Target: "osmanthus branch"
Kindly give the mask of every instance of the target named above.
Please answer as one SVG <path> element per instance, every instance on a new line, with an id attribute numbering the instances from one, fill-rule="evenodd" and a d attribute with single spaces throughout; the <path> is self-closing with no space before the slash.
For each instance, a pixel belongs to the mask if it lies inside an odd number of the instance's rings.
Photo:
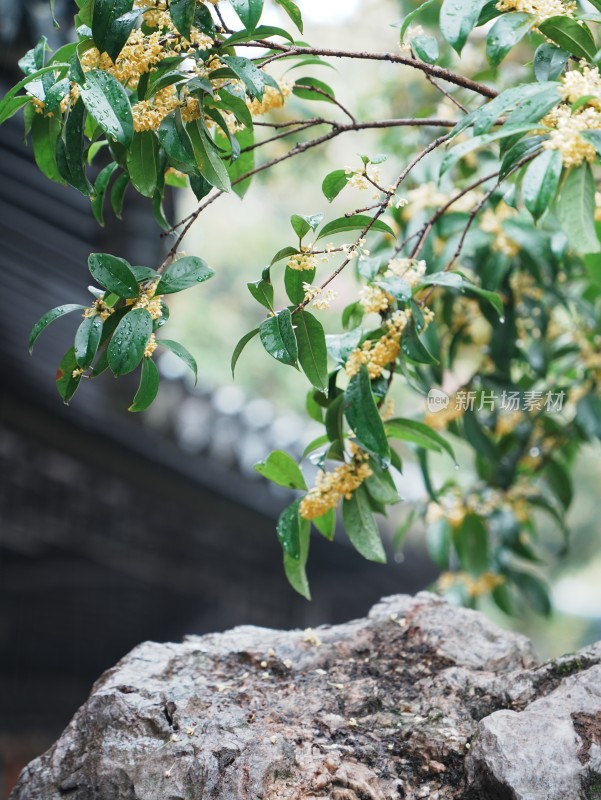
<path id="1" fill-rule="evenodd" d="M 428 236 L 434 225 L 456 202 L 479 186 L 498 176 L 499 172 L 498 170 L 471 183 L 451 198 L 433 214 L 415 234 L 402 242 L 395 248 L 395 252 L 399 253 L 411 238 L 419 237 L 418 241 L 414 247 L 410 255 L 411 258 L 416 258 L 421 250 Z"/>
<path id="2" fill-rule="evenodd" d="M 446 142 L 449 138 L 451 134 L 446 134 L 434 140 L 417 154 L 407 166 L 403 170 L 395 182 L 384 194 L 384 198 L 379 204 L 379 208 L 369 222 L 361 232 L 355 241 L 354 246 L 350 248 L 349 254 L 344 260 L 319 287 L 320 291 L 327 287 L 346 267 L 352 259 L 352 252 L 357 247 L 372 228 L 376 222 L 387 210 L 389 201 L 396 193 L 401 184 L 417 164 L 431 152 Z M 295 312 L 304 308 L 311 300 L 305 299 L 295 307 Z"/>
<path id="3" fill-rule="evenodd" d="M 443 272 L 450 271 L 462 252 L 468 232 L 477 215 L 499 187 L 504 179 L 510 176 L 539 155 L 541 150 L 537 150 L 519 161 L 501 178 L 496 181 L 492 188 L 485 193 L 481 199 L 471 210 L 454 254 L 444 267 Z M 421 248 L 435 221 L 441 217 L 454 202 L 469 191 L 499 175 L 498 171 L 482 178 L 472 184 L 451 199 L 452 200 L 436 212 L 426 224 L 428 231 L 419 244 L 419 248 L 414 248 L 411 257 L 415 257 Z M 420 301 L 423 306 L 429 299 L 435 290 L 436 286 L 430 286 Z M 430 225 L 433 218 L 434 222 Z"/>
<path id="4" fill-rule="evenodd" d="M 306 142 L 297 144 L 286 153 L 252 169 L 232 181 L 232 187 L 261 172 L 269 169 L 282 162 L 328 141 L 344 133 L 361 130 L 411 126 L 426 127 L 454 127 L 455 122 L 451 120 L 432 118 L 395 119 L 343 124 L 332 122 L 326 122 L 333 127 L 329 132 Z M 161 274 L 175 255 L 184 237 L 194 222 L 203 211 L 225 192 L 221 190 L 205 200 L 192 212 L 162 234 L 163 237 L 183 226 L 175 242 L 157 271 Z M 446 140 L 448 134 L 440 138 Z"/>
<path id="5" fill-rule="evenodd" d="M 260 66 L 263 67 L 272 62 L 291 55 L 313 55 L 333 58 L 354 59 L 396 63 L 411 67 L 435 78 L 440 79 L 489 98 L 494 98 L 498 94 L 494 89 L 442 67 L 425 62 L 405 55 L 394 53 L 377 53 L 365 51 L 349 51 L 324 48 L 302 47 L 277 43 L 267 40 L 256 40 L 252 42 L 245 42 L 243 47 L 257 47 L 280 51 L 267 57 L 260 62 Z"/>

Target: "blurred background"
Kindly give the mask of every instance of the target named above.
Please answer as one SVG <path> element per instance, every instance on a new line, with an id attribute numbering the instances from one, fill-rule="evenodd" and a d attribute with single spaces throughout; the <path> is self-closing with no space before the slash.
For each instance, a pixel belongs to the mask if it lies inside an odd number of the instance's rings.
<path id="1" fill-rule="evenodd" d="M 274 520 L 290 498 L 260 479 L 252 465 L 278 447 L 299 455 L 315 433 L 302 413 L 306 386 L 300 374 L 277 365 L 254 340 L 243 353 L 234 383 L 228 367 L 234 344 L 264 316 L 245 289 L 245 282 L 257 279 L 276 251 L 291 243 L 288 219 L 292 213 L 343 212 L 356 205 L 348 193 L 330 209 L 317 187 L 329 170 L 359 164 L 358 153 L 402 150 L 417 133 L 355 134 L 286 163 L 255 181 L 243 202 L 231 195 L 209 207 L 186 241 L 185 251 L 201 255 L 218 273 L 208 284 L 174 298 L 169 336 L 183 342 L 199 361 L 200 380 L 195 388 L 177 361 L 161 355 L 162 385 L 155 405 L 142 416 L 125 413 L 136 384 L 104 375 L 91 386 L 85 381 L 68 409 L 53 388 L 56 365 L 72 340 L 74 319 L 58 320 L 38 341 L 33 358 L 26 353 L 29 329 L 47 309 L 65 302 L 89 303 L 87 257 L 91 251 L 116 253 L 136 264 L 159 264 L 165 246 L 145 199 L 128 197 L 123 223 L 106 213 L 106 227 L 98 228 L 85 197 L 43 178 L 23 140 L 22 121 L 17 116 L 0 128 L 0 272 L 2 283 L 0 337 L 0 798 L 6 797 L 20 769 L 54 742 L 99 675 L 145 638 L 163 641 L 244 624 L 298 628 L 342 621 L 364 614 L 381 595 L 425 589 L 436 577 L 416 524 L 401 553 L 391 548 L 387 567 L 366 562 L 339 536 L 333 544 L 315 538 L 308 568 L 314 601 L 307 603 L 290 589 L 283 576 Z M 521 620 L 496 619 L 533 637 L 542 659 L 565 652 L 601 637 L 601 561 L 597 515 L 600 454 L 592 448 L 581 456 L 575 481 L 579 491 L 568 519 L 574 532 L 570 557 L 548 574 L 558 612 L 545 623 L 525 610 Z M 305 40 L 327 46 L 395 51 L 398 47 L 398 22 L 416 3 L 382 0 L 298 0 L 306 21 Z M 383 65 L 366 67 L 359 63 L 313 73 L 335 87 L 340 100 L 362 119 L 403 116 L 419 96 L 429 108 L 439 100 L 422 78 Z M 44 34 L 54 48 L 70 37 L 70 2 L 56 0 L 61 29 L 53 30 L 46 0 L 0 0 L 0 95 L 18 78 L 17 59 Z M 408 450 L 402 495 L 417 502 L 425 492 Z M 422 411 L 421 399 L 398 389 L 398 412 L 410 415 Z M 170 217 L 177 220 L 194 206 L 184 191 L 171 199 Z M 383 523 L 390 543 L 406 512 L 406 506 Z M 340 287 L 335 307 L 341 310 L 357 291 L 352 281 Z M 286 23 L 272 8 L 265 22 Z M 285 113 L 301 109 L 300 101 L 291 98 Z M 282 153 L 289 143 L 275 143 L 270 155 Z M 463 58 L 478 60 L 478 51 L 467 47 Z M 374 76 L 381 90 L 371 91 Z"/>

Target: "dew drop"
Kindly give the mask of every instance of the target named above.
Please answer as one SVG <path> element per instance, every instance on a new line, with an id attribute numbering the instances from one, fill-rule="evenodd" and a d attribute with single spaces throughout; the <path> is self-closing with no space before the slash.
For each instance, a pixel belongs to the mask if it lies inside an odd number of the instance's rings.
<path id="1" fill-rule="evenodd" d="M 506 317 L 502 316 L 499 318 L 499 322 L 502 324 L 506 323 L 505 322 L 505 318 Z"/>

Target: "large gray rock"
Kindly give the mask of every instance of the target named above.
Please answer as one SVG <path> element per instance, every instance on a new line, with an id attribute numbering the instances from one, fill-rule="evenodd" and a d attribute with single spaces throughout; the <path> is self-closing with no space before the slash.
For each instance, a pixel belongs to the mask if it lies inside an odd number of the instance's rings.
<path id="1" fill-rule="evenodd" d="M 10 800 L 305 800 L 320 798 L 335 800 L 451 800 L 510 800 L 593 798 L 601 772 L 601 648 L 591 648 L 579 657 L 537 667 L 527 639 L 499 629 L 480 614 L 451 606 L 424 592 L 415 598 L 400 596 L 385 599 L 364 619 L 340 626 L 289 632 L 243 627 L 221 634 L 187 638 L 182 644 L 142 644 L 102 676 L 55 746 L 24 770 Z"/>

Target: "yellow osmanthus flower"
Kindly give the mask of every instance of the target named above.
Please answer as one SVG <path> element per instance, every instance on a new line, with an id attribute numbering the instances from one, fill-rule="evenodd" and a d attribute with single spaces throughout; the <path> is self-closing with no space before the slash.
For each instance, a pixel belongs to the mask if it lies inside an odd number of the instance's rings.
<path id="1" fill-rule="evenodd" d="M 132 110 L 134 125 L 134 129 L 139 132 L 158 129 L 163 119 L 173 112 L 180 105 L 176 90 L 172 85 L 157 92 L 152 99 L 148 100 L 140 101 L 132 106 Z"/>
<path id="2" fill-rule="evenodd" d="M 495 428 L 495 434 L 501 436 L 507 435 L 513 432 L 521 423 L 525 419 L 524 414 L 520 411 L 515 411 L 504 414 L 502 414 L 497 418 Z"/>
<path id="3" fill-rule="evenodd" d="M 75 368 L 72 372 L 72 377 L 75 378 L 79 378 L 83 376 L 85 371 L 83 368 Z"/>
<path id="4" fill-rule="evenodd" d="M 312 306 L 313 307 L 318 310 L 325 310 L 329 308 L 332 301 L 337 297 L 338 293 L 333 290 L 329 290 L 324 294 L 322 289 L 319 287 L 313 286 L 309 283 L 303 282 L 302 287 L 305 293 L 304 298 L 304 302 L 311 302 Z"/>
<path id="5" fill-rule="evenodd" d="M 161 305 L 163 295 L 155 295 L 156 289 L 160 279 L 157 279 L 150 283 L 137 299 L 128 300 L 127 305 L 133 305 L 134 309 L 145 309 L 149 312 L 152 319 L 157 320 L 163 316 Z"/>
<path id="6" fill-rule="evenodd" d="M 312 253 L 308 247 L 303 247 L 300 252 L 295 254 L 290 257 L 287 263 L 287 266 L 294 270 L 303 271 L 307 271 L 316 268 L 317 264 L 317 259 L 316 255 Z"/>
<path id="7" fill-rule="evenodd" d="M 532 14 L 536 16 L 538 24 L 551 17 L 556 16 L 573 17 L 576 3 L 570 2 L 563 2 L 563 0 L 500 0 L 496 6 L 499 11 L 514 11 Z"/>
<path id="8" fill-rule="evenodd" d="M 103 323 L 114 312 L 114 308 L 107 306 L 104 301 L 104 294 L 93 303 L 91 307 L 85 309 L 82 316 L 85 318 L 93 317 L 99 315 Z"/>
<path id="9" fill-rule="evenodd" d="M 500 201 L 495 209 L 486 209 L 480 217 L 480 221 L 479 225 L 481 230 L 492 235 L 494 237 L 491 243 L 491 250 L 499 252 L 511 258 L 516 256 L 520 251 L 520 246 L 508 236 L 503 227 L 502 223 L 507 220 L 515 216 L 517 212 L 503 201 Z"/>
<path id="10" fill-rule="evenodd" d="M 408 222 L 413 216 L 421 211 L 442 206 L 449 200 L 448 196 L 437 188 L 435 183 L 431 181 L 408 191 L 405 196 L 408 202 L 402 213 L 402 218 Z"/>
<path id="11" fill-rule="evenodd" d="M 125 45 L 114 63 L 107 53 L 101 53 L 94 47 L 87 50 L 81 57 L 81 64 L 84 72 L 97 68 L 104 70 L 112 75 L 130 88 L 135 88 L 141 76 L 149 71 L 154 66 L 164 58 L 173 54 L 173 50 L 166 46 L 164 34 L 159 31 L 146 35 L 139 29 L 133 29 Z"/>
<path id="12" fill-rule="evenodd" d="M 152 356 L 158 345 L 156 338 L 155 333 L 152 333 L 146 345 L 144 352 L 144 358 L 149 358 Z"/>
<path id="13" fill-rule="evenodd" d="M 559 95 L 566 103 L 573 103 L 586 96 L 588 105 L 601 106 L 601 77 L 598 67 L 590 68 L 584 61 L 580 61 L 580 70 L 575 69 L 567 71 L 561 78 L 559 89 Z"/>
<path id="14" fill-rule="evenodd" d="M 436 411 L 427 413 L 424 417 L 424 423 L 435 430 L 445 430 L 449 424 L 458 419 L 462 418 L 465 412 L 465 408 L 461 404 L 456 402 L 456 395 L 452 395 L 447 406 Z"/>
<path id="15" fill-rule="evenodd" d="M 453 573 L 449 572 L 445 572 L 439 578 L 437 582 L 437 588 L 444 593 L 458 584 L 463 584 L 469 596 L 475 598 L 480 597 L 489 593 L 499 586 L 504 584 L 506 581 L 505 577 L 499 574 L 490 572 L 486 572 L 476 577 L 464 572 Z"/>
<path id="16" fill-rule="evenodd" d="M 594 145 L 581 136 L 582 131 L 601 129 L 601 111 L 595 107 L 589 106 L 573 110 L 567 105 L 562 105 L 552 110 L 542 121 L 545 126 L 553 128 L 548 139 L 543 144 L 544 148 L 558 150 L 561 154 L 563 165 L 567 167 L 578 166 L 585 161 L 591 162 L 596 159 L 596 151 Z"/>
<path id="17" fill-rule="evenodd" d="M 321 471 L 317 474 L 315 486 L 310 490 L 300 503 L 300 514 L 305 519 L 313 519 L 321 516 L 331 509 L 336 508 L 338 504 L 343 498 L 350 499 L 354 491 L 373 473 L 367 462 L 368 455 L 357 451 L 350 462 L 342 464 L 331 472 Z"/>
<path id="18" fill-rule="evenodd" d="M 393 298 L 386 292 L 379 287 L 372 285 L 367 285 L 362 288 L 359 293 L 359 302 L 366 313 L 377 313 L 385 311 L 388 309 Z"/>
<path id="19" fill-rule="evenodd" d="M 394 276 L 402 278 L 412 288 L 416 286 L 425 275 L 427 266 L 425 261 L 412 258 L 400 258 L 392 259 L 389 263 L 384 276 Z"/>
<path id="20" fill-rule="evenodd" d="M 255 99 L 247 103 L 250 111 L 253 116 L 257 116 L 265 114 L 274 109 L 283 107 L 286 99 L 292 92 L 292 86 L 289 82 L 282 81 L 278 82 L 279 90 L 272 86 L 266 86 L 264 92 L 262 100 Z"/>
<path id="21" fill-rule="evenodd" d="M 362 365 L 366 364 L 370 379 L 378 378 L 387 366 L 396 360 L 400 353 L 400 340 L 403 332 L 411 317 L 411 310 L 399 310 L 394 312 L 386 322 L 387 331 L 379 340 L 368 340 L 350 354 L 347 360 L 345 369 L 348 376 L 352 377 L 360 371 Z"/>

